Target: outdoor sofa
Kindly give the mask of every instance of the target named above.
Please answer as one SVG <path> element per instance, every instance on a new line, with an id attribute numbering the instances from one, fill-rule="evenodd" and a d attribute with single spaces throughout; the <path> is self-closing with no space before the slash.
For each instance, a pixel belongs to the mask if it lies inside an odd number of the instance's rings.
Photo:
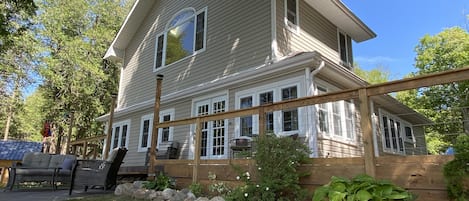
<path id="1" fill-rule="evenodd" d="M 50 183 L 53 187 L 54 190 L 57 186 L 57 182 L 66 183 L 70 183 L 71 179 L 73 166 L 77 158 L 75 155 L 67 155 L 51 154 L 39 152 L 29 152 L 25 153 L 21 162 L 13 163 L 9 170 L 9 179 L 8 186 L 11 191 L 13 186 L 20 183 L 27 182 L 46 182 Z"/>

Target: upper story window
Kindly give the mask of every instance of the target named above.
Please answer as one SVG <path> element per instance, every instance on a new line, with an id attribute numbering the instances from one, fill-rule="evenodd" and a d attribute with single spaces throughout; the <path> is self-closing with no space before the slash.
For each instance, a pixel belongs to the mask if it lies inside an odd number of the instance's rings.
<path id="1" fill-rule="evenodd" d="M 206 9 L 203 9 L 197 12 L 192 8 L 187 8 L 175 14 L 165 27 L 165 31 L 157 35 L 156 41 L 155 62 L 155 70 L 178 61 L 181 60 L 198 52 L 204 50 L 206 42 Z"/>
<path id="2" fill-rule="evenodd" d="M 284 4 L 285 6 L 285 22 L 287 26 L 296 30 L 298 28 L 299 22 L 298 18 L 299 16 L 298 12 L 299 10 L 298 4 L 298 0 L 285 0 Z"/>
<path id="3" fill-rule="evenodd" d="M 342 65 L 344 65 L 347 67 L 351 67 L 353 63 L 352 50 L 352 46 L 351 48 L 352 43 L 351 41 L 351 37 L 339 31 L 338 33 L 339 49 L 340 58 L 342 63 Z"/>

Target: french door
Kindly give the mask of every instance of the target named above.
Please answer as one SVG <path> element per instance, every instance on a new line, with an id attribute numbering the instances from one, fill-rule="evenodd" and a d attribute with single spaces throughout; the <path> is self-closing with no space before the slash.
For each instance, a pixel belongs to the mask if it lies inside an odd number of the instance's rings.
<path id="1" fill-rule="evenodd" d="M 227 154 L 227 124 L 228 126 L 227 120 L 216 120 L 202 123 L 201 141 L 200 148 L 200 156 L 207 159 L 226 158 Z M 195 107 L 195 116 L 202 116 L 219 113 L 221 112 L 225 112 L 227 108 L 226 100 L 226 96 L 217 97 L 196 102 Z"/>

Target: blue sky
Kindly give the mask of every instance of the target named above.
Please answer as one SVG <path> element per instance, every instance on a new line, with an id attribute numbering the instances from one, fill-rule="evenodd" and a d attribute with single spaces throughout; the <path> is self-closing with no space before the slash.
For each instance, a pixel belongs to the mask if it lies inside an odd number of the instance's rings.
<path id="1" fill-rule="evenodd" d="M 381 66 L 384 70 L 389 71 L 392 79 L 400 79 L 411 72 L 415 72 L 414 61 L 416 54 L 414 50 L 418 44 L 420 39 L 426 34 L 433 35 L 437 34 L 446 28 L 457 26 L 467 29 L 469 28 L 467 15 L 469 15 L 469 0 L 389 0 L 385 1 L 381 0 L 341 0 L 348 7 L 366 24 L 377 34 L 376 38 L 360 43 L 354 43 L 353 49 L 354 61 L 358 63 L 361 68 L 368 70 Z"/>

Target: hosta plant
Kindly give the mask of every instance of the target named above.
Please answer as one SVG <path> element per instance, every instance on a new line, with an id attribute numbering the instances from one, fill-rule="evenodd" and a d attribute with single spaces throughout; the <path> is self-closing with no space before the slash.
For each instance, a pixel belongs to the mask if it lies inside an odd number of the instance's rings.
<path id="1" fill-rule="evenodd" d="M 404 189 L 395 185 L 388 181 L 379 181 L 368 175 L 362 174 L 363 175 L 358 175 L 350 180 L 346 178 L 338 177 L 333 176 L 329 183 L 316 189 L 312 201 L 325 201 L 327 200 L 332 201 L 382 201 L 403 200 L 401 201 L 415 200 L 415 196 Z"/>

